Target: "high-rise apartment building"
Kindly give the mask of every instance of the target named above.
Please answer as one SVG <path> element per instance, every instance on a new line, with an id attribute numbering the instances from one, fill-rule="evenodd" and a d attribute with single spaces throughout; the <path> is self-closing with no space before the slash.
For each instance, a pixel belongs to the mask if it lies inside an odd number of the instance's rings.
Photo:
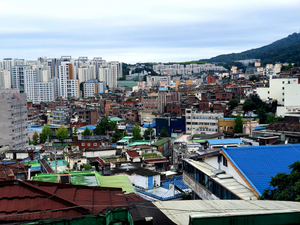
<path id="1" fill-rule="evenodd" d="M 0 91 L 0 115 L 1 113 L 0 122 L 1 126 L 0 128 L 1 134 L 0 141 L 1 145 L 8 146 L 13 150 L 17 150 L 24 149 L 28 144 L 28 139 L 27 104 L 27 99 L 25 93 L 20 93 L 19 89 L 4 89 Z"/>
<path id="2" fill-rule="evenodd" d="M 59 96 L 66 98 L 71 97 L 79 97 L 80 95 L 79 90 L 80 92 L 79 83 L 79 82 L 74 76 L 73 66 L 72 63 L 68 62 L 62 62 L 62 64 L 63 65 L 59 66 Z"/>

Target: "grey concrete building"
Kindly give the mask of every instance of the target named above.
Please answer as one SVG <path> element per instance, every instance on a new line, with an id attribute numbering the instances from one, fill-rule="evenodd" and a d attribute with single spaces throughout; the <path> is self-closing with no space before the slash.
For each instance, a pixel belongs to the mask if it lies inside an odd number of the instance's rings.
<path id="1" fill-rule="evenodd" d="M 4 146 L 8 146 L 12 150 L 18 150 L 23 149 L 28 146 L 28 132 L 27 109 L 27 99 L 25 93 L 20 93 L 19 89 L 0 89 L 0 129 L 1 133 L 0 140 L 0 145 Z"/>

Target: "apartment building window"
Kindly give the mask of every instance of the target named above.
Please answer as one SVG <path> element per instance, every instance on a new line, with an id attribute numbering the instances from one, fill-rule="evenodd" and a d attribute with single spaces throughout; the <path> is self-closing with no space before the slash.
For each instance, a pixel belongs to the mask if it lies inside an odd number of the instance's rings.
<path id="1" fill-rule="evenodd" d="M 93 143 L 93 146 L 97 146 L 97 143 Z"/>
<path id="2" fill-rule="evenodd" d="M 82 143 L 82 146 L 85 146 L 85 143 Z"/>
<path id="3" fill-rule="evenodd" d="M 283 84 L 286 82 L 282 81 L 282 85 Z"/>
<path id="4" fill-rule="evenodd" d="M 90 143 L 88 143 L 87 146 L 90 146 Z"/>
<path id="5" fill-rule="evenodd" d="M 284 90 L 284 87 L 282 87 L 282 90 Z"/>

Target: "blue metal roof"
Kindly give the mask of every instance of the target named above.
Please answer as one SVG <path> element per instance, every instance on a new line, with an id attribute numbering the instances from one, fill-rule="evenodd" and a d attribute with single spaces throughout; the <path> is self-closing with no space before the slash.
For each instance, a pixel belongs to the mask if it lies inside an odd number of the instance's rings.
<path id="1" fill-rule="evenodd" d="M 243 143 L 239 138 L 235 138 L 233 139 L 217 139 L 207 140 L 210 145 L 222 145 L 237 144 L 243 144 Z"/>
<path id="2" fill-rule="evenodd" d="M 165 189 L 169 189 L 169 185 L 172 184 L 176 185 L 178 187 L 183 190 L 184 189 L 189 189 L 189 188 L 183 181 L 183 176 L 177 176 L 173 177 L 173 178 L 162 181 L 161 180 L 162 187 L 167 188 Z"/>
<path id="3" fill-rule="evenodd" d="M 83 130 L 87 127 L 89 130 L 93 130 L 97 127 L 96 126 L 88 125 L 86 126 L 84 126 L 77 129 Z"/>
<path id="4" fill-rule="evenodd" d="M 265 189 L 269 187 L 269 183 L 271 180 L 271 176 L 275 176 L 278 172 L 288 173 L 288 175 L 291 171 L 288 166 L 300 159 L 300 144 L 294 144 L 292 145 L 283 145 L 261 146 L 237 147 L 239 148 L 229 147 L 226 150 L 222 149 L 227 156 L 253 187 L 260 196 Z"/>
<path id="5" fill-rule="evenodd" d="M 156 127 L 156 122 L 153 122 L 150 126 L 151 127 Z M 144 124 L 143 127 L 149 127 L 149 125 L 150 124 Z"/>

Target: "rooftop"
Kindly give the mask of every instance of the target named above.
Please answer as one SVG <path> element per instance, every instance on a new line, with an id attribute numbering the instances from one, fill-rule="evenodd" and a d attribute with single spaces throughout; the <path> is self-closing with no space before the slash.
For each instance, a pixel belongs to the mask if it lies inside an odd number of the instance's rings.
<path id="1" fill-rule="evenodd" d="M 78 185 L 58 184 L 35 181 L 10 180 L 0 182 L 0 207 L 1 213 L 0 218 L 2 223 L 16 223 L 28 221 L 36 221 L 48 219 L 69 218 L 88 215 L 99 214 L 108 207 L 109 209 L 123 206 L 127 206 L 129 201 L 133 200 L 137 201 L 137 199 L 142 200 L 138 196 L 134 198 L 127 198 L 127 194 L 125 196 L 120 188 L 113 188 L 91 187 Z"/>
<path id="2" fill-rule="evenodd" d="M 224 153 L 241 173 L 244 177 L 253 187 L 260 196 L 265 189 L 269 187 L 269 183 L 271 180 L 271 176 L 275 176 L 278 173 L 290 173 L 289 165 L 300 159 L 300 144 L 286 145 L 281 145 L 259 146 L 251 146 L 235 148 L 233 147 L 229 147 L 226 149 L 221 149 Z"/>

